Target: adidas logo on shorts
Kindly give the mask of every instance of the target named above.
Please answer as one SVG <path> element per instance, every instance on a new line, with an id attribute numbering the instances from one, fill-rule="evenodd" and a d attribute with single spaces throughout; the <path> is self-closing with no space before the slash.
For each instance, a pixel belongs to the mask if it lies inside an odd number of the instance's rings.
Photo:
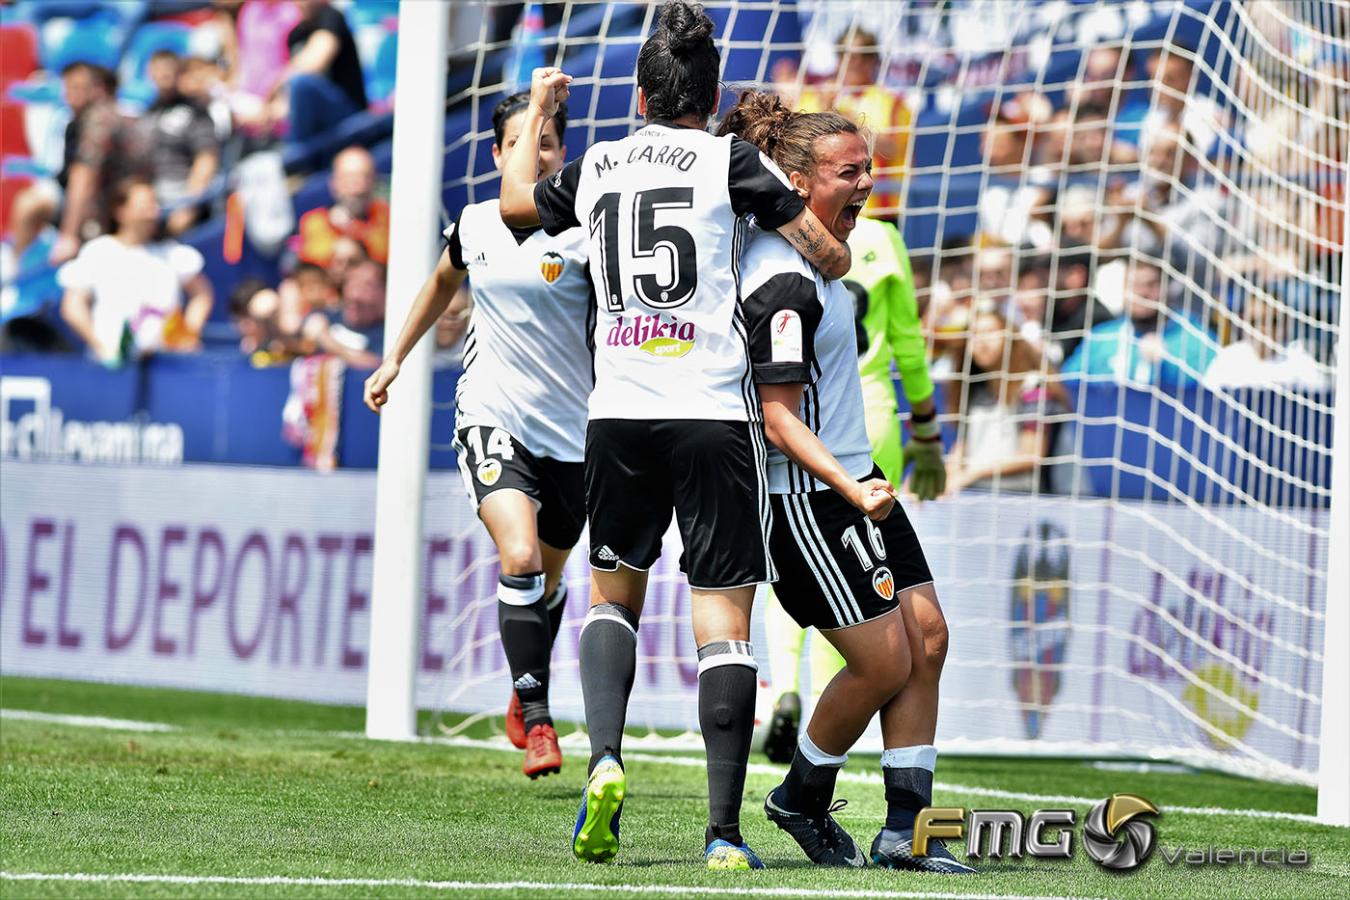
<path id="1" fill-rule="evenodd" d="M 522 691 L 540 688 L 541 684 L 531 673 L 526 673 L 514 682 L 514 688 L 518 691 Z"/>
<path id="2" fill-rule="evenodd" d="M 618 561 L 619 557 L 612 549 L 605 545 L 600 548 L 597 552 L 597 557 L 601 560 L 609 562 Z"/>

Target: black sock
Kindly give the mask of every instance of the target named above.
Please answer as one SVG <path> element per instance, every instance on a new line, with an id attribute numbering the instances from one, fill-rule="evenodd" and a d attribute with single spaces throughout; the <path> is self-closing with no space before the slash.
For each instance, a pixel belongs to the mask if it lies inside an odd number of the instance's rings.
<path id="1" fill-rule="evenodd" d="M 584 706 L 592 753 L 588 768 L 588 774 L 605 755 L 611 755 L 622 762 L 620 753 L 628 700 L 633 686 L 636 664 L 636 640 L 637 618 L 631 610 L 617 604 L 605 603 L 591 607 L 582 627 L 578 651 Z"/>
<path id="2" fill-rule="evenodd" d="M 800 744 L 794 754 L 789 771 L 777 795 L 779 804 L 787 810 L 813 816 L 821 816 L 825 814 L 833 797 L 836 781 L 841 765 L 819 764 L 812 763 L 803 753 Z"/>
<path id="3" fill-rule="evenodd" d="M 498 596 L 499 629 L 517 695 L 521 703 L 526 731 L 540 724 L 552 725 L 548 702 L 548 688 L 551 641 L 549 635 L 548 610 L 542 601 L 543 583 L 542 572 L 519 576 L 501 575 Z"/>
<path id="4" fill-rule="evenodd" d="M 561 627 L 566 605 L 567 593 L 566 581 L 560 580 L 554 591 L 544 599 L 548 612 L 551 636 L 551 645 L 555 642 Z"/>
<path id="5" fill-rule="evenodd" d="M 710 642 L 697 650 L 700 663 L 699 688 L 699 718 L 705 744 L 709 792 L 709 824 L 706 835 L 707 842 L 720 838 L 738 846 L 745 844 L 738 826 L 754 720 L 757 669 L 751 645 L 743 641 Z"/>
<path id="6" fill-rule="evenodd" d="M 925 768 L 915 767 L 895 768 L 883 767 L 884 792 L 887 805 L 885 828 L 895 830 L 912 829 L 919 810 L 931 805 L 933 777 L 933 772 Z"/>

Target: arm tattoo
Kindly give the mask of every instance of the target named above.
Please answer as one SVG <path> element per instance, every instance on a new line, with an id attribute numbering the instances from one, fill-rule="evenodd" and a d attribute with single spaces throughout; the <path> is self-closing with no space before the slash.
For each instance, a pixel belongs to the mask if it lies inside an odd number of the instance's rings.
<path id="1" fill-rule="evenodd" d="M 798 228 L 792 235 L 792 241 L 803 255 L 813 259 L 826 243 L 825 235 L 821 234 L 812 222 L 808 221 L 805 225 Z"/>
<path id="2" fill-rule="evenodd" d="M 842 258 L 844 254 L 842 250 L 836 247 L 831 247 L 820 260 L 817 267 L 823 271 L 828 271 Z"/>

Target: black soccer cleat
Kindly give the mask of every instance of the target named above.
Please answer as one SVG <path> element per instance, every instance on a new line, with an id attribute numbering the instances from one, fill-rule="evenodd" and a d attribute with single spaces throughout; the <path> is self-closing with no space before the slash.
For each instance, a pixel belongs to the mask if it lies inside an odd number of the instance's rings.
<path id="1" fill-rule="evenodd" d="M 847 800 L 839 800 L 826 811 L 824 815 L 818 817 L 790 811 L 782 807 L 775 799 L 778 789 L 774 789 L 766 798 L 764 807 L 767 818 L 780 829 L 788 833 L 798 844 L 811 862 L 821 866 L 862 867 L 865 863 L 864 856 L 854 840 L 830 814 L 842 809 L 847 804 Z"/>
<path id="2" fill-rule="evenodd" d="M 883 829 L 874 840 L 871 850 L 871 861 L 881 867 L 900 870 L 947 874 L 976 874 L 977 870 L 956 859 L 947 849 L 941 840 L 930 838 L 928 842 L 928 855 L 920 858 L 912 854 L 913 829 L 896 830 Z"/>
<path id="3" fill-rule="evenodd" d="M 786 692 L 778 698 L 770 719 L 764 744 L 764 751 L 769 761 L 779 763 L 790 763 L 794 755 L 798 741 L 798 731 L 801 714 L 801 701 L 797 692 Z"/>

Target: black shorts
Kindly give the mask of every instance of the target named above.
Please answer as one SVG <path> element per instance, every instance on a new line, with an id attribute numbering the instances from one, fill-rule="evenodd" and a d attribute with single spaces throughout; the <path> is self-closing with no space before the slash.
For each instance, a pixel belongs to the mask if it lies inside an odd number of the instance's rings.
<path id="1" fill-rule="evenodd" d="M 588 423 L 585 460 L 591 567 L 604 571 L 616 571 L 621 564 L 637 570 L 648 570 L 660 556 L 662 539 L 674 513 L 684 544 L 680 565 L 691 587 L 710 590 L 747 586 L 773 580 L 774 572 L 768 549 L 770 518 L 763 430 L 757 423 L 709 420 L 635 420 L 605 419 Z"/>
<path id="2" fill-rule="evenodd" d="M 933 581 L 918 538 L 901 506 L 897 503 L 886 520 L 873 522 L 834 490 L 823 490 L 800 494 L 772 495 L 774 518 L 771 548 L 780 575 L 773 589 L 782 606 L 800 626 L 828 630 L 851 626 L 879 617 L 897 608 L 901 592 Z"/>
<path id="3" fill-rule="evenodd" d="M 467 492 L 476 512 L 483 500 L 496 491 L 512 489 L 521 491 L 535 503 L 537 510 L 537 529 L 539 540 L 550 547 L 562 550 L 571 549 L 578 541 L 585 523 L 585 506 L 583 464 L 535 456 L 504 429 L 487 426 L 472 426 L 457 430 L 454 444 Z"/>

